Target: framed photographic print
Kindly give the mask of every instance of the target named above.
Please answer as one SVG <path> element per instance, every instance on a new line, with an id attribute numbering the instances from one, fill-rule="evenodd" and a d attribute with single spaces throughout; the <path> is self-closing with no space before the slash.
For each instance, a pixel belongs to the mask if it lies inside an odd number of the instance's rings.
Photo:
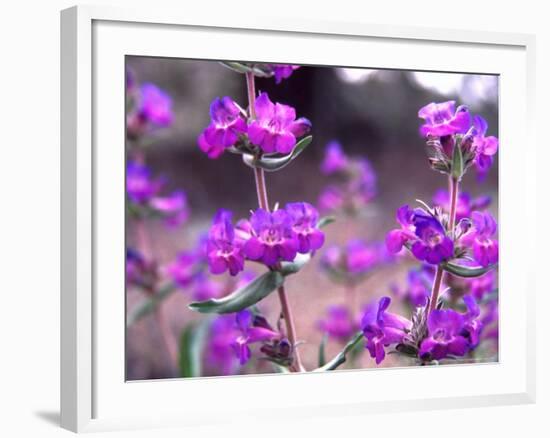
<path id="1" fill-rule="evenodd" d="M 533 143 L 530 124 L 533 99 L 533 40 L 532 36 L 338 23 L 291 23 L 271 18 L 234 18 L 75 6 L 62 12 L 62 426 L 77 431 L 201 424 L 214 418 L 221 423 L 244 418 L 266 419 L 275 411 L 301 417 L 405 409 L 523 403 L 534 401 L 533 276 L 525 257 L 536 233 L 518 238 L 527 223 L 534 230 L 535 218 L 525 206 L 534 204 L 534 175 L 526 166 Z"/>

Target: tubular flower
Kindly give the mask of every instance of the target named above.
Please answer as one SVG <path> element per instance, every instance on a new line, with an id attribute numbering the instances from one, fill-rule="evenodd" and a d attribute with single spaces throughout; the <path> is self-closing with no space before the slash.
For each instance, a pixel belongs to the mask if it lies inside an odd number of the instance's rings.
<path id="1" fill-rule="evenodd" d="M 247 126 L 240 108 L 230 97 L 216 98 L 212 103 L 210 107 L 211 124 L 201 133 L 198 139 L 199 148 L 206 153 L 209 158 L 214 159 L 220 157 L 226 148 L 233 146 L 237 141 L 240 135 L 247 132 Z"/>
<path id="2" fill-rule="evenodd" d="M 291 203 L 286 205 L 285 209 L 290 216 L 293 222 L 292 228 L 298 240 L 298 252 L 304 254 L 317 250 L 322 247 L 325 237 L 323 232 L 317 228 L 317 223 L 319 219 L 319 215 L 316 209 L 311 204 L 303 202 L 298 203 Z"/>
<path id="3" fill-rule="evenodd" d="M 392 300 L 388 297 L 382 297 L 378 303 L 372 303 L 367 308 L 361 322 L 361 326 L 364 336 L 367 341 L 366 346 L 372 358 L 379 364 L 385 359 L 385 347 L 402 342 L 405 337 L 412 327 L 411 321 L 399 315 L 392 313 L 386 312 Z"/>
<path id="4" fill-rule="evenodd" d="M 431 103 L 421 108 L 418 113 L 419 117 L 425 120 L 425 124 L 421 125 L 420 132 L 423 137 L 429 136 L 438 137 L 442 137 L 458 133 L 466 133 L 470 127 L 470 115 L 468 109 L 463 106 L 458 107 L 455 112 L 455 101 L 449 101 L 441 103 Z"/>
<path id="5" fill-rule="evenodd" d="M 287 154 L 291 152 L 296 144 L 297 138 L 307 133 L 311 127 L 311 122 L 305 118 L 296 119 L 296 114 L 295 109 L 287 105 L 272 102 L 266 93 L 262 93 L 255 101 L 255 105 L 256 119 L 252 120 L 248 127 L 248 133 L 250 141 L 261 148 L 266 153 L 276 153 Z"/>
<path id="6" fill-rule="evenodd" d="M 494 156 L 498 150 L 499 142 L 497 138 L 493 136 L 485 136 L 488 126 L 484 118 L 476 114 L 473 121 L 475 132 L 473 139 L 473 145 L 475 152 L 475 164 L 481 179 L 483 179 L 492 165 Z"/>
<path id="7" fill-rule="evenodd" d="M 232 344 L 234 351 L 238 358 L 241 365 L 247 364 L 251 356 L 250 344 L 265 341 L 270 341 L 280 338 L 280 334 L 269 327 L 264 318 L 257 318 L 248 310 L 242 310 L 236 314 L 236 321 L 238 329 L 240 333 Z"/>
<path id="8" fill-rule="evenodd" d="M 244 257 L 241 243 L 235 236 L 235 231 L 231 221 L 232 217 L 232 213 L 226 210 L 220 209 L 216 215 L 208 235 L 207 246 L 207 258 L 210 272 L 214 274 L 220 274 L 228 270 L 233 277 L 244 269 Z"/>

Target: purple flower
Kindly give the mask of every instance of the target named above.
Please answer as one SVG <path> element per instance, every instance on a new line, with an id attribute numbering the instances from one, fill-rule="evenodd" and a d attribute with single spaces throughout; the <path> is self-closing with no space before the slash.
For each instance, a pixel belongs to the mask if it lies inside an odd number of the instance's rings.
<path id="1" fill-rule="evenodd" d="M 378 303 L 372 303 L 367 308 L 361 322 L 362 331 L 367 341 L 366 347 L 372 358 L 375 358 L 376 364 L 380 364 L 385 357 L 385 347 L 402 342 L 405 336 L 413 326 L 411 321 L 397 314 L 386 312 L 391 302 L 390 297 L 382 297 Z"/>
<path id="2" fill-rule="evenodd" d="M 357 173 L 355 177 L 350 181 L 349 188 L 350 192 L 358 194 L 363 203 L 367 203 L 375 197 L 377 189 L 377 176 L 370 162 L 365 158 L 356 161 Z"/>
<path id="3" fill-rule="evenodd" d="M 480 309 L 475 300 L 471 295 L 465 295 L 463 298 L 467 311 L 464 315 L 464 324 L 462 334 L 468 341 L 468 345 L 470 349 L 475 348 L 479 343 L 479 337 L 483 326 L 482 322 L 478 319 L 480 315 Z"/>
<path id="4" fill-rule="evenodd" d="M 473 237 L 472 250 L 474 259 L 482 266 L 485 267 L 494 264 L 498 262 L 498 242 L 491 237 L 496 233 L 497 225 L 495 220 L 489 212 L 475 212 L 472 214 L 473 230 Z"/>
<path id="5" fill-rule="evenodd" d="M 438 264 L 453 257 L 454 253 L 454 246 L 452 240 L 446 234 L 445 230 L 440 222 L 433 216 L 421 210 L 416 210 L 413 221 L 415 228 L 415 233 L 418 239 L 412 244 L 411 250 L 415 257 L 421 261 L 425 261 L 430 264 Z"/>
<path id="6" fill-rule="evenodd" d="M 140 98 L 138 110 L 139 117 L 144 120 L 158 126 L 168 126 L 173 122 L 172 101 L 169 95 L 152 83 L 143 83 L 140 88 Z"/>
<path id="7" fill-rule="evenodd" d="M 485 136 L 488 126 L 486 121 L 481 116 L 477 115 L 474 118 L 473 122 L 475 133 L 473 140 L 473 145 L 475 152 L 475 163 L 481 178 L 485 176 L 489 170 L 493 162 L 493 157 L 498 150 L 499 142 L 497 138 L 493 136 Z"/>
<path id="8" fill-rule="evenodd" d="M 346 263 L 347 271 L 352 274 L 358 274 L 367 272 L 374 268 L 380 261 L 380 249 L 378 245 L 374 244 L 367 244 L 363 241 L 358 239 L 350 240 L 346 247 Z"/>
<path id="9" fill-rule="evenodd" d="M 345 201 L 344 196 L 341 189 L 335 186 L 331 185 L 325 188 L 319 196 L 318 203 L 320 210 L 325 211 L 333 211 L 338 209 L 342 207 Z"/>
<path id="10" fill-rule="evenodd" d="M 226 210 L 221 209 L 215 216 L 208 235 L 207 248 L 207 256 L 210 272 L 214 274 L 220 274 L 228 270 L 233 277 L 244 269 L 244 256 L 242 252 L 242 246 L 239 240 L 235 236 L 235 231 L 232 224 L 232 213 Z"/>
<path id="11" fill-rule="evenodd" d="M 420 346 L 419 357 L 425 360 L 440 360 L 450 355 L 459 356 L 465 355 L 469 348 L 468 340 L 462 335 L 465 323 L 465 319 L 463 315 L 450 309 L 444 310 L 432 310 L 428 318 L 428 337 L 423 340 Z"/>
<path id="12" fill-rule="evenodd" d="M 449 101 L 441 103 L 431 103 L 421 108 L 418 113 L 419 117 L 425 120 L 425 124 L 420 127 L 420 132 L 423 137 L 429 136 L 440 137 L 446 136 L 458 133 L 466 133 L 470 126 L 470 115 L 468 109 L 463 106 L 458 107 L 455 112 L 455 101 Z"/>
<path id="13" fill-rule="evenodd" d="M 248 133 L 250 141 L 261 148 L 266 153 L 272 153 L 277 152 L 282 154 L 286 154 L 290 153 L 296 144 L 296 138 L 302 136 L 310 130 L 311 126 L 311 122 L 305 118 L 296 119 L 295 109 L 289 106 L 283 104 L 271 102 L 267 94 L 262 92 L 255 102 L 256 119 L 252 121 L 248 127 Z"/>
<path id="14" fill-rule="evenodd" d="M 322 247 L 325 239 L 324 233 L 316 227 L 319 219 L 319 215 L 316 209 L 309 203 L 301 202 L 303 203 L 291 203 L 286 205 L 285 209 L 291 218 L 293 222 L 292 228 L 298 240 L 298 252 L 304 254 L 317 250 Z"/>
<path id="15" fill-rule="evenodd" d="M 182 190 L 178 190 L 165 197 L 153 197 L 150 202 L 151 207 L 161 213 L 166 219 L 169 226 L 178 226 L 185 222 L 189 216 L 189 211 L 186 194 Z"/>
<path id="16" fill-rule="evenodd" d="M 410 245 L 411 251 L 416 258 L 431 264 L 438 264 L 453 257 L 454 253 L 454 246 L 452 240 L 447 236 L 444 228 L 440 221 L 434 216 L 419 208 L 412 210 L 406 204 L 397 211 L 397 220 L 401 225 L 401 229 L 391 230 L 386 237 L 386 245 L 390 253 L 396 253 L 400 251 L 404 245 Z"/>
<path id="17" fill-rule="evenodd" d="M 340 143 L 336 141 L 332 141 L 327 144 L 325 151 L 325 156 L 323 161 L 321 165 L 321 172 L 326 175 L 329 175 L 334 173 L 343 171 L 348 165 L 348 157 L 343 153 L 342 147 Z"/>
<path id="18" fill-rule="evenodd" d="M 327 307 L 327 316 L 325 319 L 318 321 L 318 328 L 329 335 L 331 337 L 341 342 L 347 342 L 356 330 L 356 325 L 353 319 L 353 317 L 350 311 L 346 306 L 340 305 L 335 305 Z"/>
<path id="19" fill-rule="evenodd" d="M 252 215 L 250 221 L 250 227 L 251 235 L 244 245 L 244 253 L 249 259 L 261 261 L 268 267 L 275 267 L 279 261 L 293 261 L 299 249 L 299 243 L 293 228 L 293 221 L 290 215 L 284 210 L 278 210 L 272 213 L 268 212 L 263 209 L 258 209 Z"/>
<path id="20" fill-rule="evenodd" d="M 483 298 L 487 294 L 493 292 L 496 288 L 497 277 L 495 270 L 491 270 L 483 275 L 479 277 L 473 278 L 469 281 L 469 286 L 471 293 L 475 298 L 479 300 Z"/>
<path id="21" fill-rule="evenodd" d="M 212 298 L 216 298 L 220 297 L 223 291 L 223 286 L 219 283 L 215 281 L 203 272 L 201 272 L 196 275 L 194 283 L 193 288 L 192 294 L 195 301 L 204 301 Z"/>
<path id="22" fill-rule="evenodd" d="M 282 80 L 290 77 L 294 71 L 301 67 L 296 65 L 278 64 L 270 64 L 273 71 L 276 83 L 279 84 Z"/>
<path id="23" fill-rule="evenodd" d="M 397 222 L 401 225 L 401 229 L 395 229 L 389 232 L 386 237 L 386 245 L 390 253 L 396 254 L 401 251 L 404 245 L 416 238 L 415 233 L 415 229 L 413 221 L 415 213 L 408 205 L 404 205 L 397 210 L 396 217 Z"/>
<path id="24" fill-rule="evenodd" d="M 165 269 L 168 276 L 179 286 L 184 288 L 190 285 L 195 280 L 197 273 L 197 257 L 195 253 L 190 251 L 182 251 L 177 256 L 176 260 L 169 264 Z"/>
<path id="25" fill-rule="evenodd" d="M 162 187 L 163 181 L 159 179 L 155 180 L 152 179 L 150 169 L 144 165 L 131 161 L 129 161 L 127 165 L 126 180 L 126 190 L 129 198 L 132 201 L 139 204 L 143 204 L 149 202 L 151 198 L 157 194 Z"/>
<path id="26" fill-rule="evenodd" d="M 219 315 L 212 322 L 210 326 L 206 355 L 207 353 L 208 363 L 213 365 L 220 369 L 222 374 L 228 375 L 233 373 L 237 364 L 234 352 L 233 345 L 234 341 L 239 335 L 235 322 L 235 315 Z"/>
<path id="27" fill-rule="evenodd" d="M 247 364 L 251 356 L 250 344 L 258 342 L 274 340 L 280 338 L 280 334 L 269 327 L 264 318 L 260 318 L 258 322 L 249 310 L 244 310 L 237 313 L 236 318 L 237 326 L 241 333 L 234 341 L 232 345 L 241 365 Z"/>
<path id="28" fill-rule="evenodd" d="M 247 132 L 247 127 L 240 108 L 231 98 L 226 96 L 222 98 L 216 98 L 211 104 L 210 109 L 211 123 L 200 135 L 198 139 L 199 148 L 208 155 L 208 157 L 214 159 L 219 157 L 223 153 L 225 149 L 233 145 L 237 142 L 239 135 Z"/>
<path id="29" fill-rule="evenodd" d="M 490 196 L 483 196 L 473 199 L 469 193 L 464 191 L 459 193 L 457 200 L 456 211 L 456 220 L 459 221 L 465 218 L 469 218 L 473 211 L 486 209 L 490 205 L 491 201 Z M 447 211 L 448 211 L 450 203 L 449 190 L 441 189 L 435 193 L 433 200 L 434 206 L 438 206 Z"/>
<path id="30" fill-rule="evenodd" d="M 433 279 L 433 274 L 431 274 L 425 270 L 411 269 L 408 273 L 405 288 L 401 289 L 395 285 L 391 286 L 395 295 L 405 298 L 413 307 L 424 307 L 427 303 L 431 292 L 430 285 Z"/>

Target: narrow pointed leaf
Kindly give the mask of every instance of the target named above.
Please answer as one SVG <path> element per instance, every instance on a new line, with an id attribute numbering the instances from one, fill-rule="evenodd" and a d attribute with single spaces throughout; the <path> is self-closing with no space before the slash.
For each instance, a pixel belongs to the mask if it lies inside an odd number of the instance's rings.
<path id="1" fill-rule="evenodd" d="M 314 372 L 329 371 L 334 370 L 344 363 L 346 362 L 346 358 L 349 352 L 354 349 L 357 344 L 363 339 L 363 332 L 357 332 L 351 340 L 346 345 L 343 350 L 330 361 L 321 367 L 314 370 Z"/>
<path id="2" fill-rule="evenodd" d="M 336 221 L 336 218 L 332 216 L 325 216 L 320 218 L 317 224 L 317 228 L 323 228 L 327 226 Z"/>
<path id="3" fill-rule="evenodd" d="M 179 350 L 179 361 L 180 377 L 199 377 L 202 373 L 202 355 L 207 338 L 208 328 L 210 324 L 210 319 L 206 319 L 198 324 L 191 324 L 183 330 L 180 337 Z"/>
<path id="4" fill-rule="evenodd" d="M 243 154 L 243 160 L 249 167 L 258 167 L 270 172 L 281 170 L 289 164 L 302 153 L 311 142 L 313 137 L 308 135 L 298 142 L 290 154 L 280 157 L 264 157 L 257 159 L 250 154 Z"/>
<path id="5" fill-rule="evenodd" d="M 462 150 L 459 145 L 455 145 L 453 154 L 452 169 L 452 176 L 458 180 L 462 178 L 464 171 L 464 166 Z"/>
<path id="6" fill-rule="evenodd" d="M 487 267 L 471 267 L 448 262 L 442 264 L 443 269 L 448 272 L 459 277 L 470 278 L 478 277 L 483 275 L 491 270 L 495 268 L 495 265 L 491 265 Z"/>
<path id="7" fill-rule="evenodd" d="M 189 309 L 202 313 L 234 313 L 249 307 L 255 304 L 267 296 L 284 283 L 284 277 L 279 271 L 268 271 L 245 286 L 222 298 L 218 299 L 210 299 L 205 301 L 189 303 Z"/>
<path id="8" fill-rule="evenodd" d="M 144 317 L 155 311 L 160 303 L 164 300 L 170 296 L 175 289 L 174 285 L 170 284 L 162 289 L 157 293 L 151 297 L 148 297 L 136 306 L 132 312 L 130 312 L 127 318 L 127 325 L 129 326 L 135 323 Z"/>
<path id="9" fill-rule="evenodd" d="M 225 62 L 220 62 L 221 65 L 234 71 L 243 74 L 252 71 L 252 69 L 248 66 L 244 64 L 236 62 L 227 62 L 223 61 Z"/>

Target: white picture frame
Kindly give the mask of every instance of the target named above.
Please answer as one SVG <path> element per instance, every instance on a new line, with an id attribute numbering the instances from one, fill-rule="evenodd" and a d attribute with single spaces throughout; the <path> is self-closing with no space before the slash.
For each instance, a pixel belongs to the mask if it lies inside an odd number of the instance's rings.
<path id="1" fill-rule="evenodd" d="M 61 159 L 62 298 L 61 303 L 61 426 L 76 432 L 201 424 L 205 421 L 222 423 L 245 417 L 268 421 L 274 411 L 294 418 L 387 411 L 530 403 L 535 399 L 534 288 L 535 274 L 520 254 L 535 246 L 535 215 L 521 205 L 535 205 L 535 171 L 527 168 L 527 157 L 535 148 L 532 125 L 534 106 L 534 36 L 529 35 L 335 22 L 323 22 L 240 15 L 240 19 L 188 11 L 137 10 L 102 7 L 80 6 L 61 11 L 62 154 Z M 110 206 L 123 205 L 124 105 L 116 85 L 125 54 L 218 59 L 260 59 L 272 62 L 329 64 L 366 67 L 494 73 L 501 76 L 500 240 L 501 244 L 501 360 L 496 364 L 417 369 L 361 370 L 328 374 L 234 377 L 143 382 L 125 382 L 123 356 L 124 326 L 123 302 L 124 222 L 119 210 L 112 212 Z M 269 401 L 258 405 L 248 391 L 270 394 Z M 220 39 L 237 43 L 249 38 L 250 44 L 213 44 Z M 533 231 L 516 239 L 526 222 Z M 316 391 L 321 385 L 328 400 L 324 402 Z M 290 389 L 296 394 L 291 402 L 283 397 Z M 370 391 L 353 391 L 363 381 Z M 411 382 L 428 376 L 422 388 Z M 371 50 L 369 60 L 364 59 L 363 49 Z M 418 56 L 428 50 L 437 56 Z M 521 148 L 507 147 L 521 140 Z M 193 48 L 180 43 L 193 40 Z M 475 391 L 467 381 L 476 381 Z"/>

